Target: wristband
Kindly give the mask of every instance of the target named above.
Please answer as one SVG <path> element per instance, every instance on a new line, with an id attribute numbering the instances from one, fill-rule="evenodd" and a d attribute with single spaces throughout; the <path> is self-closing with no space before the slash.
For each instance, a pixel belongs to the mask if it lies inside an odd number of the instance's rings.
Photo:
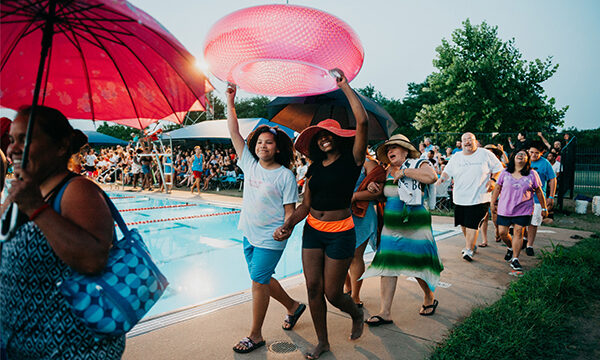
<path id="1" fill-rule="evenodd" d="M 546 208 L 542 208 L 542 211 L 547 211 L 547 209 Z"/>
<path id="2" fill-rule="evenodd" d="M 554 199 L 554 196 L 549 196 L 548 199 Z"/>
<path id="3" fill-rule="evenodd" d="M 49 203 L 44 203 L 44 204 L 34 211 L 30 217 L 29 218 L 30 221 L 34 221 L 35 217 L 36 218 L 51 205 L 47 204 Z"/>

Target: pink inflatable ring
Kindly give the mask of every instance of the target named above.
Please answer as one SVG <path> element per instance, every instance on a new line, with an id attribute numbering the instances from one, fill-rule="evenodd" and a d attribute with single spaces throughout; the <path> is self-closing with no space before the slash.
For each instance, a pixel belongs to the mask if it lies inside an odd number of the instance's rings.
<path id="1" fill-rule="evenodd" d="M 220 80 L 234 83 L 247 92 L 273 96 L 305 96 L 326 93 L 337 88 L 334 78 L 327 71 L 337 67 L 343 71 L 349 81 L 356 77 L 363 63 L 364 53 L 360 40 L 350 26 L 335 16 L 313 8 L 291 5 L 264 5 L 239 10 L 220 19 L 210 30 L 205 41 L 204 56 L 210 67 L 211 72 Z"/>

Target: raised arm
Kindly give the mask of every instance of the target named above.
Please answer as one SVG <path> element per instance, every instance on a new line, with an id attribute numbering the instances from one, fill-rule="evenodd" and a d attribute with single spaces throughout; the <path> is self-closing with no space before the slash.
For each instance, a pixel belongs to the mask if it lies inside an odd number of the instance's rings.
<path id="1" fill-rule="evenodd" d="M 343 92 L 346 96 L 350 104 L 354 116 L 356 120 L 356 132 L 353 149 L 353 154 L 357 165 L 361 165 L 364 163 L 368 137 L 368 120 L 366 111 L 358 96 L 350 86 L 343 72 L 339 69 L 333 69 L 340 74 L 340 77 L 336 78 L 337 85 Z"/>
<path id="2" fill-rule="evenodd" d="M 538 132 L 537 134 L 543 142 L 549 151 L 552 148 L 550 144 L 547 140 L 543 135 L 542 132 Z"/>
<path id="3" fill-rule="evenodd" d="M 240 133 L 238 120 L 235 108 L 235 102 L 236 89 L 235 85 L 229 85 L 226 90 L 227 104 L 227 122 L 229 131 L 234 148 L 238 157 L 241 157 L 242 155 L 245 143 L 243 138 Z"/>

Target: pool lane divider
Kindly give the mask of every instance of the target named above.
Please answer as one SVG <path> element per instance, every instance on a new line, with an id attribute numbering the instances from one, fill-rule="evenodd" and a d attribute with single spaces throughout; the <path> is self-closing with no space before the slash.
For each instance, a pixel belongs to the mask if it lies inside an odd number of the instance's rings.
<path id="1" fill-rule="evenodd" d="M 195 206 L 199 206 L 196 204 L 178 204 L 176 205 L 167 205 L 159 206 L 147 207 L 135 208 L 119 210 L 119 212 L 142 211 L 147 210 L 161 209 L 172 208 L 186 207 Z"/>
<path id="2" fill-rule="evenodd" d="M 235 211 L 221 212 L 219 213 L 205 214 L 186 216 L 169 218 L 161 219 L 157 219 L 138 221 L 127 223 L 125 224 L 129 226 L 132 225 L 136 225 L 153 223 L 173 221 L 193 219 L 199 218 L 228 215 L 240 213 L 240 210 L 233 210 Z"/>

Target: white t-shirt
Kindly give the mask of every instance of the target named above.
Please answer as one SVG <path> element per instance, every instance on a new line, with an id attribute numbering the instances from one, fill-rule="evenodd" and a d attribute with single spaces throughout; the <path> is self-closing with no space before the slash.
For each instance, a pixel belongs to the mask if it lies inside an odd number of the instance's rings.
<path id="1" fill-rule="evenodd" d="M 552 165 L 553 171 L 554 169 L 555 174 L 559 174 L 562 170 L 561 167 L 561 163 L 558 161 L 554 161 L 556 162 Z"/>
<path id="2" fill-rule="evenodd" d="M 91 166 L 95 166 L 95 162 L 97 159 L 98 158 L 94 155 L 85 155 L 86 165 Z"/>
<path id="3" fill-rule="evenodd" d="M 252 155 L 247 146 L 245 146 L 238 165 L 244 172 L 243 204 L 238 228 L 242 230 L 243 234 L 253 246 L 267 249 L 282 250 L 285 246 L 287 241 L 277 241 L 273 239 L 273 232 L 284 223 L 284 205 L 298 202 L 298 193 L 296 181 L 292 171 L 282 166 L 272 170 L 264 169 Z"/>
<path id="4" fill-rule="evenodd" d="M 296 178 L 298 181 L 304 178 L 308 169 L 308 165 L 302 165 L 297 168 L 297 173 Z"/>
<path id="5" fill-rule="evenodd" d="M 450 177 L 454 178 L 453 197 L 453 202 L 458 205 L 467 206 L 490 202 L 491 200 L 491 192 L 487 192 L 487 184 L 490 179 L 491 174 L 499 172 L 503 170 L 503 166 L 493 153 L 483 148 L 478 148 L 472 155 L 466 155 L 464 151 L 458 152 L 450 159 L 444 170 Z"/>

